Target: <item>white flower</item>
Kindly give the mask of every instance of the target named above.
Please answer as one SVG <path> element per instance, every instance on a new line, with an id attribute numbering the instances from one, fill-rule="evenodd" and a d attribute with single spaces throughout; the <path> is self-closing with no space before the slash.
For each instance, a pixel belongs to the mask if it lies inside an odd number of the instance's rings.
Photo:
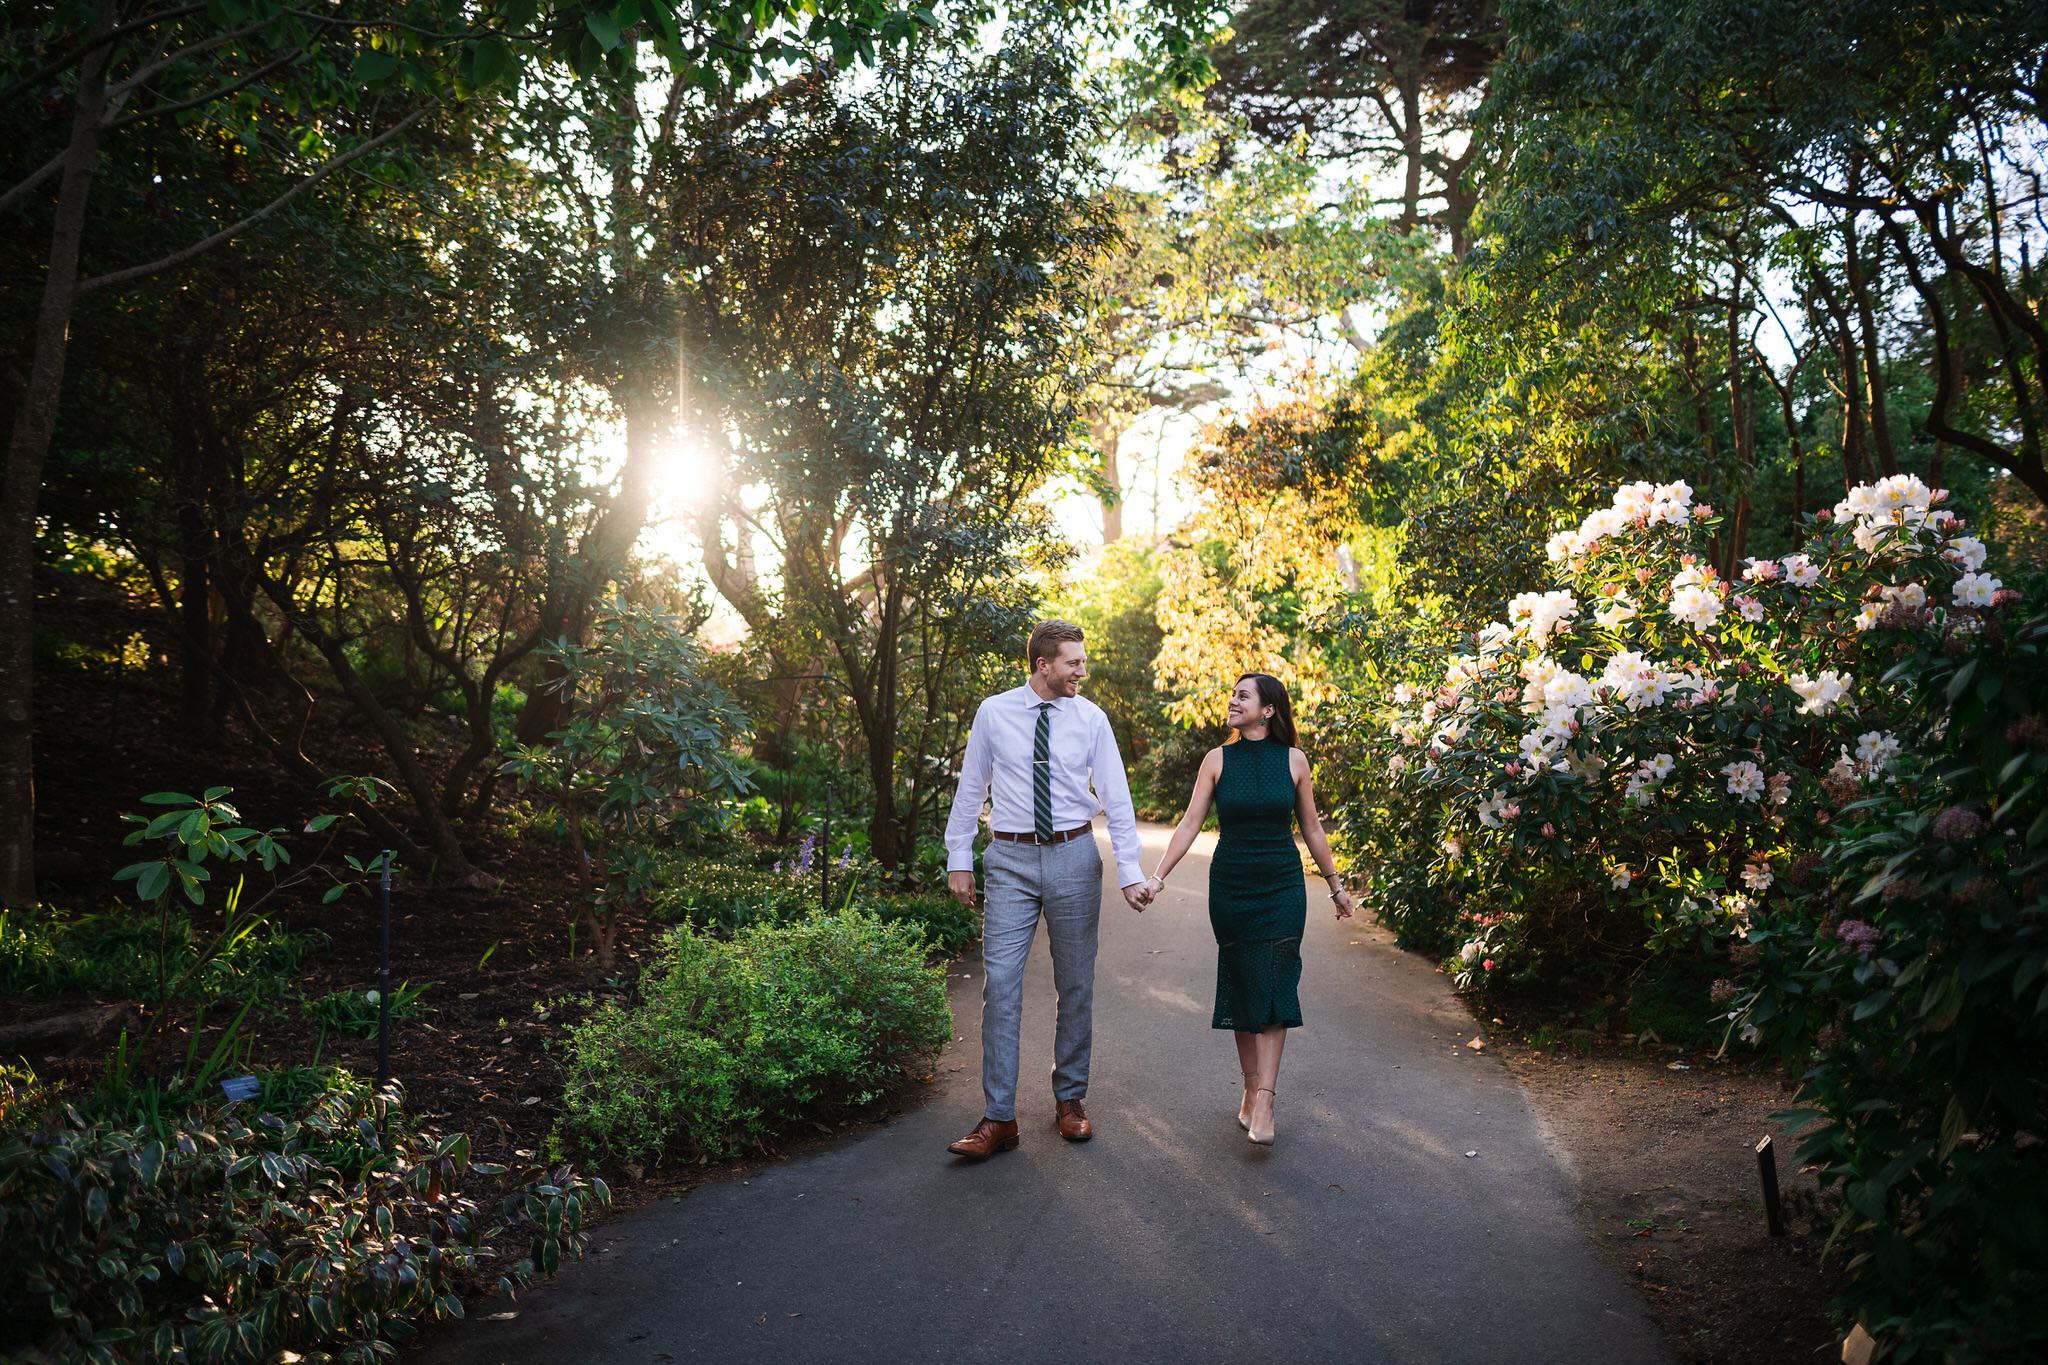
<path id="1" fill-rule="evenodd" d="M 1951 513 L 1930 509 L 1939 495 L 1914 475 L 1900 474 L 1851 489 L 1833 510 L 1838 521 L 1851 528 L 1854 543 L 1867 554 L 1887 549 L 1903 552 L 1919 548 L 1923 532 L 1937 532 L 1954 520 Z"/>
<path id="2" fill-rule="evenodd" d="M 1387 765 L 1388 772 L 1390 777 L 1398 777 L 1409 765 L 1408 759 L 1404 755 L 1397 754 L 1389 757 Z"/>
<path id="3" fill-rule="evenodd" d="M 1957 564 L 1967 572 L 1973 573 L 1981 568 L 1986 558 L 1986 548 L 1983 542 L 1975 537 L 1963 536 L 1953 539 L 1943 552 L 1944 557 Z"/>
<path id="4" fill-rule="evenodd" d="M 1509 602 L 1509 619 L 1511 624 L 1527 631 L 1533 644 L 1539 649 L 1545 646 L 1554 630 L 1562 623 L 1576 617 L 1579 603 L 1569 591 L 1559 590 L 1543 593 L 1522 593 Z"/>
<path id="5" fill-rule="evenodd" d="M 1623 794 L 1640 808 L 1646 808 L 1654 802 L 1655 796 L 1653 785 L 1638 775 L 1631 777 Z"/>
<path id="6" fill-rule="evenodd" d="M 1753 762 L 1745 760 L 1727 765 L 1721 770 L 1728 778 L 1727 789 L 1730 794 L 1746 802 L 1755 802 L 1764 791 L 1766 779 L 1762 769 Z"/>
<path id="7" fill-rule="evenodd" d="M 1761 1041 L 1761 1032 L 1754 1024 L 1744 1023 L 1738 1033 L 1743 1043 L 1755 1045 Z"/>
<path id="8" fill-rule="evenodd" d="M 1393 700 L 1400 705 L 1409 705 L 1414 702 L 1418 694 L 1417 690 L 1412 684 L 1404 682 L 1396 686 L 1393 691 Z"/>
<path id="9" fill-rule="evenodd" d="M 1902 585 L 1888 586 L 1882 590 L 1882 596 L 1885 601 L 1914 610 L 1918 610 L 1925 607 L 1927 602 L 1927 594 L 1924 587 L 1917 583 L 1907 583 Z"/>
<path id="10" fill-rule="evenodd" d="M 1561 741 L 1543 729 L 1522 736 L 1518 746 L 1521 760 L 1531 771 L 1539 771 L 1550 765 L 1555 755 L 1561 747 Z"/>
<path id="11" fill-rule="evenodd" d="M 1643 764 L 1643 771 L 1654 780 L 1661 781 L 1669 776 L 1676 768 L 1675 758 L 1669 753 L 1659 752 Z"/>
<path id="12" fill-rule="evenodd" d="M 1673 525 L 1684 525 L 1689 518 L 1693 490 L 1683 480 L 1659 486 L 1655 489 L 1649 511 L 1649 519 L 1654 524 L 1660 522 Z"/>
<path id="13" fill-rule="evenodd" d="M 1881 615 L 1877 603 L 1865 603 L 1859 610 L 1854 622 L 1856 628 L 1860 633 L 1874 629 L 1878 623 Z"/>
<path id="14" fill-rule="evenodd" d="M 1990 605 L 1994 595 L 2002 585 L 1996 577 L 1978 572 L 1965 572 L 1953 585 L 1953 597 L 1956 605 L 1967 607 L 1985 607 Z"/>
<path id="15" fill-rule="evenodd" d="M 1461 840 L 1454 836 L 1448 836 L 1442 842 L 1442 849 L 1452 860 L 1462 856 L 1463 849 Z"/>
<path id="16" fill-rule="evenodd" d="M 1723 609 L 1719 596 L 1710 590 L 1697 586 L 1685 586 L 1674 592 L 1669 608 L 1669 614 L 1675 619 L 1690 625 L 1697 630 L 1706 630 L 1717 621 Z"/>
<path id="17" fill-rule="evenodd" d="M 1788 680 L 1790 686 L 1803 699 L 1798 711 L 1802 714 L 1821 715 L 1827 713 L 1840 703 L 1847 694 L 1850 678 L 1836 670 L 1824 670 L 1816 677 L 1810 677 L 1803 673 L 1794 673 Z"/>
<path id="18" fill-rule="evenodd" d="M 1745 595 L 1736 597 L 1735 604 L 1739 615 L 1746 621 L 1753 623 L 1762 621 L 1765 616 L 1765 611 L 1761 603 L 1754 597 Z"/>
<path id="19" fill-rule="evenodd" d="M 1819 582 L 1820 570 L 1811 560 L 1809 556 L 1803 553 L 1795 553 L 1784 558 L 1780 563 L 1787 581 L 1797 587 L 1810 587 Z"/>
<path id="20" fill-rule="evenodd" d="M 1746 580 L 1754 582 L 1772 581 L 1781 577 L 1783 571 L 1776 560 L 1749 558 L 1743 576 Z"/>
<path id="21" fill-rule="evenodd" d="M 1483 945 L 1476 940 L 1467 942 L 1461 949 L 1459 954 L 1461 961 L 1468 965 L 1476 964 L 1483 956 L 1484 950 Z"/>
<path id="22" fill-rule="evenodd" d="M 1601 684 L 1612 691 L 1616 700 L 1634 712 L 1663 703 L 1672 685 L 1673 677 L 1635 651 L 1618 651 L 1608 661 L 1600 680 Z"/>
<path id="23" fill-rule="evenodd" d="M 1480 659 L 1489 659 L 1499 654 L 1512 638 L 1514 633 L 1513 627 L 1506 623 L 1494 622 L 1482 628 L 1478 636 L 1478 650 Z"/>
<path id="24" fill-rule="evenodd" d="M 1614 630 L 1638 614 L 1637 606 L 1625 595 L 1618 595 L 1611 599 L 1595 613 L 1595 620 L 1603 629 Z"/>
<path id="25" fill-rule="evenodd" d="M 1774 883 L 1774 876 L 1767 863 L 1759 861 L 1746 864 L 1741 873 L 1741 881 L 1749 889 L 1760 893 L 1768 889 Z"/>
<path id="26" fill-rule="evenodd" d="M 1483 827 L 1491 829 L 1500 827 L 1502 823 L 1501 810 L 1506 803 L 1505 791 L 1496 788 L 1489 797 L 1477 807 L 1476 814 Z"/>
<path id="27" fill-rule="evenodd" d="M 1894 734 L 1873 730 L 1859 736 L 1855 753 L 1856 761 L 1871 772 L 1881 769 L 1901 752 L 1901 744 Z"/>
<path id="28" fill-rule="evenodd" d="M 1614 869 L 1611 879 L 1611 884 L 1614 889 L 1625 890 L 1630 886 L 1632 879 L 1632 874 L 1629 868 L 1625 866 L 1618 866 Z"/>

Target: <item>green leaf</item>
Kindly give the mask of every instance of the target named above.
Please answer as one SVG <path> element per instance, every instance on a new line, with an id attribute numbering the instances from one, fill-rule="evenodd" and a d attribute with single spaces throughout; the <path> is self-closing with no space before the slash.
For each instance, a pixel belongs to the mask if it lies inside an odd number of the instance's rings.
<path id="1" fill-rule="evenodd" d="M 1949 703 L 1954 705 L 1975 675 L 1979 660 L 1973 657 L 1962 666 L 1951 680 L 1946 690 L 1946 696 Z"/>
<path id="2" fill-rule="evenodd" d="M 399 60 L 395 54 L 382 50 L 370 50 L 359 54 L 353 65 L 352 76 L 356 82 L 366 85 L 378 83 L 390 77 L 399 68 Z"/>
<path id="3" fill-rule="evenodd" d="M 1890 1003 L 1893 993 L 1888 989 L 1882 989 L 1866 997 L 1856 1005 L 1852 1015 L 1852 1021 L 1861 1021 L 1878 1013 Z"/>
<path id="4" fill-rule="evenodd" d="M 159 792 L 145 795 L 139 799 L 146 805 L 173 805 L 188 806 L 198 804 L 198 799 L 188 794 L 173 792 Z"/>
<path id="5" fill-rule="evenodd" d="M 617 49 L 623 39 L 617 18 L 612 15 L 593 12 L 585 15 L 585 25 L 589 32 L 606 52 Z"/>

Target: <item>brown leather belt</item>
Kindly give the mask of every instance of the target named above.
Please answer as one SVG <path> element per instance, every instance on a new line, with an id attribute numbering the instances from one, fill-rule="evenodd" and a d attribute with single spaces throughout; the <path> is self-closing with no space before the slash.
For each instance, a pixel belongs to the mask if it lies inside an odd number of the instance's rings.
<path id="1" fill-rule="evenodd" d="M 1015 833 L 1000 831 L 992 831 L 992 837 L 997 840 L 1039 845 L 1058 844 L 1092 833 L 1093 828 L 1092 823 L 1082 825 L 1066 831 L 1057 832 L 1046 838 L 1041 839 L 1035 832 Z"/>

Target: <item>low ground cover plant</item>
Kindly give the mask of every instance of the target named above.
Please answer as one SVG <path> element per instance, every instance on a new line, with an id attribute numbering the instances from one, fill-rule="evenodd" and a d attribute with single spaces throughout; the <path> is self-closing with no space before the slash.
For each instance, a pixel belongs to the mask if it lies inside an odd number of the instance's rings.
<path id="1" fill-rule="evenodd" d="M 496 1199 L 468 1192 L 506 1172 L 471 1160 L 467 1136 L 419 1134 L 391 1121 L 393 1103 L 357 1081 L 336 1079 L 297 1111 L 222 1105 L 194 1110 L 166 1140 L 144 1130 L 93 1121 L 69 1106 L 0 1137 L 0 1235 L 9 1249 L 0 1289 L 0 1348 L 35 1349 L 63 1359 L 267 1361 L 289 1350 L 355 1362 L 387 1357 L 427 1319 L 462 1315 L 461 1294 L 489 1287 L 502 1248 L 525 1254 L 496 1278 L 503 1289 L 551 1272 L 581 1245 L 584 1212 L 610 1198 L 604 1186 L 561 1171 L 542 1174 Z"/>

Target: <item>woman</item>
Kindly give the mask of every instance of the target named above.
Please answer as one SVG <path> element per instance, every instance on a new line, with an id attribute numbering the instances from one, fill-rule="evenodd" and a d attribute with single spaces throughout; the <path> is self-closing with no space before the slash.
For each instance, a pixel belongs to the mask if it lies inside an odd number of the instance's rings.
<path id="1" fill-rule="evenodd" d="M 1276 677 L 1246 672 L 1233 687 L 1226 719 L 1237 738 L 1204 756 L 1187 810 L 1147 887 L 1153 896 L 1199 834 L 1213 799 L 1221 833 L 1210 863 L 1209 914 L 1220 951 L 1212 1028 L 1233 1030 L 1245 1087 L 1237 1119 L 1254 1144 L 1274 1141 L 1274 1098 L 1287 1029 L 1301 1026 L 1299 947 L 1307 913 L 1304 879 L 1293 835 L 1293 819 L 1298 818 L 1304 840 L 1330 888 L 1339 920 L 1353 915 L 1353 899 L 1340 881 L 1316 808 L 1308 762 L 1298 747 L 1288 693 Z"/>

